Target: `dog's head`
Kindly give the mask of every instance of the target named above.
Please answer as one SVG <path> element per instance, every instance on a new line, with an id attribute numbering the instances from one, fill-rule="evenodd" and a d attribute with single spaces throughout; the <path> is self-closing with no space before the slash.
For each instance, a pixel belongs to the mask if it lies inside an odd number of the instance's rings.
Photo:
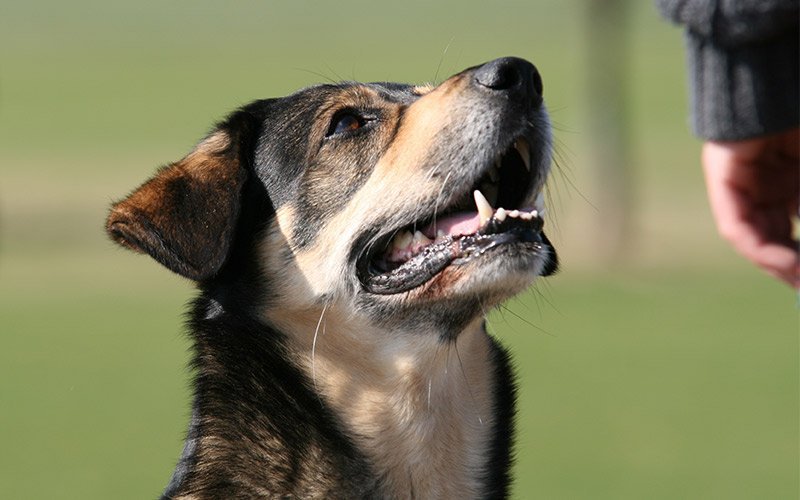
<path id="1" fill-rule="evenodd" d="M 244 285 L 260 287 L 261 295 L 272 307 L 298 311 L 336 302 L 353 314 L 375 322 L 441 321 L 461 324 L 528 286 L 537 275 L 554 272 L 557 256 L 542 230 L 542 190 L 550 165 L 551 138 L 539 74 L 529 62 L 506 57 L 465 70 L 435 87 L 388 83 L 323 85 L 305 89 L 287 97 L 254 102 L 234 113 L 183 159 L 166 167 L 112 209 L 106 228 L 118 243 L 149 254 L 171 270 L 199 282 L 204 290 L 217 290 L 215 297 L 234 294 Z"/>

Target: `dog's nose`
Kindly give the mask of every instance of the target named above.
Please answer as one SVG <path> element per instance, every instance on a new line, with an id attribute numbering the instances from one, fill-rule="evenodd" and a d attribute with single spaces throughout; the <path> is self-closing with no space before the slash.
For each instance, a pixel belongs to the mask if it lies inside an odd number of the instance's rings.
<path id="1" fill-rule="evenodd" d="M 506 57 L 491 61 L 477 68 L 474 75 L 475 82 L 480 86 L 493 91 L 508 93 L 509 97 L 523 101 L 540 101 L 543 89 L 541 76 L 535 66 L 526 60 L 514 57 Z"/>

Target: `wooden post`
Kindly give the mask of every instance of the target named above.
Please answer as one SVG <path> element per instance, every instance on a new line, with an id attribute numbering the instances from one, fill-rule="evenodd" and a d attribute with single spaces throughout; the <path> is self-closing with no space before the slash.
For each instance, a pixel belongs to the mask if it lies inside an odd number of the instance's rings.
<path id="1" fill-rule="evenodd" d="M 588 104 L 589 156 L 588 160 L 594 175 L 594 188 L 589 197 L 597 209 L 593 226 L 592 242 L 597 245 L 595 254 L 604 262 L 611 265 L 623 263 L 633 244 L 634 196 L 634 187 L 628 131 L 628 87 L 631 76 L 628 70 L 630 40 L 628 22 L 629 0 L 588 0 L 585 20 L 586 26 L 586 49 L 587 63 L 586 96 Z"/>

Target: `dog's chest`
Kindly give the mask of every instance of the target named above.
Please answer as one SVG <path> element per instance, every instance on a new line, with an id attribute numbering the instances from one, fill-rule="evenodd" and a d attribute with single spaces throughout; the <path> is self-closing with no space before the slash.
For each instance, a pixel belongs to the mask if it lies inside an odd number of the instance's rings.
<path id="1" fill-rule="evenodd" d="M 433 396 L 429 406 L 426 395 L 421 394 L 417 401 L 393 401 L 392 409 L 382 411 L 374 406 L 371 416 L 362 415 L 353 427 L 372 430 L 372 436 L 356 436 L 357 445 L 373 464 L 377 472 L 384 476 L 385 489 L 394 498 L 477 498 L 482 490 L 481 482 L 490 440 L 490 430 L 494 426 L 490 415 L 471 405 L 464 405 L 458 408 Z"/>
<path id="2" fill-rule="evenodd" d="M 324 342 L 317 341 L 314 359 L 307 358 L 306 363 L 318 390 L 342 423 L 345 432 L 379 477 L 388 496 L 395 498 L 477 498 L 484 489 L 485 473 L 496 423 L 493 413 L 493 370 L 486 334 L 482 331 L 465 332 L 463 341 L 422 350 L 426 354 L 404 355 L 370 352 L 363 349 L 344 349 L 331 343 L 331 331 L 327 332 Z"/>

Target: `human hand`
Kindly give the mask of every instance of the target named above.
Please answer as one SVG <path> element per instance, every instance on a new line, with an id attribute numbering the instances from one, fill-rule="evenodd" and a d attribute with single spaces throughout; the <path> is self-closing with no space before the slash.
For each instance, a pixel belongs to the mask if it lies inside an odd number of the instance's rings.
<path id="1" fill-rule="evenodd" d="M 743 255 L 771 275 L 800 290 L 800 255 L 798 251 L 798 241 L 792 239 L 793 224 L 792 217 L 797 215 L 800 195 L 800 129 L 795 129 L 784 133 L 736 142 L 706 142 L 703 147 L 702 158 L 709 200 L 719 233 Z"/>

